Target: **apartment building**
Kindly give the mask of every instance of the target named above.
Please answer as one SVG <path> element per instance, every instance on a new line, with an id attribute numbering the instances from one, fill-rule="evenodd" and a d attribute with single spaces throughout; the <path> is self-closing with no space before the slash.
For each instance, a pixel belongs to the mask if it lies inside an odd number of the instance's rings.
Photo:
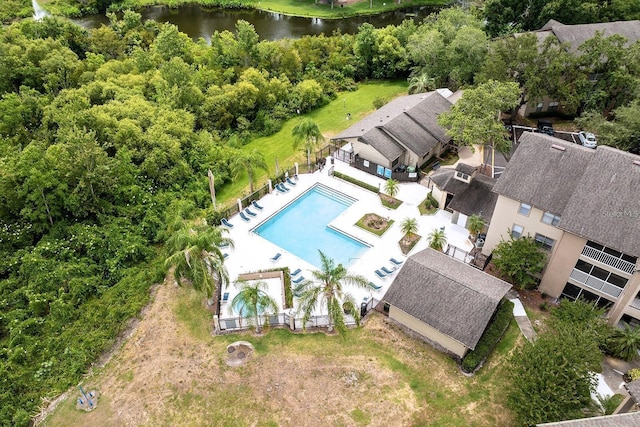
<path id="1" fill-rule="evenodd" d="M 502 239 L 509 240 L 509 232 L 516 238 L 529 234 L 548 254 L 548 262 L 540 278 L 539 290 L 553 297 L 575 300 L 581 298 L 607 309 L 611 325 L 623 321 L 640 326 L 640 188 L 640 156 L 604 146 L 591 149 L 542 134 L 526 132 L 505 171 L 493 188 L 498 197 L 482 253 L 488 255 Z"/>

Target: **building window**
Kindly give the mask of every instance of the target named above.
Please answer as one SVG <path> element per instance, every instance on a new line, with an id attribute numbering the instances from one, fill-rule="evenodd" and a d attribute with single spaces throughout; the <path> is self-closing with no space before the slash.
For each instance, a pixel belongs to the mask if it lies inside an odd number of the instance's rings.
<path id="1" fill-rule="evenodd" d="M 544 104 L 545 103 L 541 102 L 537 104 L 536 108 L 536 112 L 542 112 L 544 105 Z"/>
<path id="2" fill-rule="evenodd" d="M 570 283 L 566 283 L 565 287 L 561 293 L 561 297 L 573 301 L 580 299 L 584 301 L 592 303 L 595 307 L 607 309 L 613 305 L 613 302 L 603 297 L 579 287 Z"/>
<path id="3" fill-rule="evenodd" d="M 553 112 L 558 111 L 559 103 L 560 102 L 554 101 L 553 101 L 549 103 L 548 110 L 549 112 Z"/>
<path id="4" fill-rule="evenodd" d="M 522 235 L 523 231 L 523 227 L 519 225 L 515 224 L 514 224 L 511 230 L 511 237 L 514 239 L 519 239 Z"/>
<path id="5" fill-rule="evenodd" d="M 536 233 L 534 238 L 536 243 L 543 249 L 546 250 L 550 250 L 552 249 L 555 242 L 555 240 L 547 237 L 538 233 Z"/>
<path id="6" fill-rule="evenodd" d="M 456 176 L 461 179 L 467 181 L 469 180 L 469 175 L 466 174 L 462 172 L 456 172 Z"/>
<path id="7" fill-rule="evenodd" d="M 518 213 L 525 216 L 529 216 L 529 214 L 531 210 L 531 205 L 525 204 L 526 203 L 521 203 L 519 208 Z"/>
<path id="8" fill-rule="evenodd" d="M 390 304 L 386 302 L 383 305 L 383 312 L 387 314 L 389 313 L 390 309 Z"/>
<path id="9" fill-rule="evenodd" d="M 548 212 L 544 212 L 543 216 L 542 217 L 542 222 L 550 225 L 557 226 L 560 220 L 560 216 L 552 214 L 553 213 Z"/>

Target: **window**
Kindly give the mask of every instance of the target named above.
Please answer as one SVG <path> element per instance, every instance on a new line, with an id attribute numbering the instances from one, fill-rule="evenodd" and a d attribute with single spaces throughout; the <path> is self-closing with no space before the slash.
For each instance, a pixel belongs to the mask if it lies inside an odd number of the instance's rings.
<path id="1" fill-rule="evenodd" d="M 544 104 L 545 103 L 541 102 L 537 104 L 536 108 L 536 112 L 542 112 L 544 105 Z"/>
<path id="2" fill-rule="evenodd" d="M 383 306 L 383 312 L 387 314 L 389 313 L 390 309 L 390 304 L 386 302 L 385 302 Z"/>
<path id="3" fill-rule="evenodd" d="M 552 214 L 553 213 L 548 212 L 544 212 L 543 216 L 542 217 L 542 222 L 550 225 L 557 226 L 560 220 L 560 216 Z"/>
<path id="4" fill-rule="evenodd" d="M 551 112 L 558 111 L 559 103 L 560 102 L 554 101 L 553 101 L 549 103 L 548 111 Z"/>
<path id="5" fill-rule="evenodd" d="M 523 203 L 521 203 L 519 208 L 518 213 L 525 216 L 529 216 L 529 214 L 531 210 L 531 206 L 527 204 Z"/>
<path id="6" fill-rule="evenodd" d="M 459 178 L 464 179 L 462 180 L 468 181 L 470 176 L 462 172 L 456 172 L 456 176 Z"/>
<path id="7" fill-rule="evenodd" d="M 519 239 L 522 235 L 523 231 L 523 227 L 519 225 L 515 224 L 514 224 L 511 230 L 511 235 L 513 239 Z"/>
<path id="8" fill-rule="evenodd" d="M 552 249 L 555 242 L 555 240 L 547 237 L 538 233 L 536 233 L 534 238 L 536 242 L 542 249 L 546 250 L 550 250 Z"/>

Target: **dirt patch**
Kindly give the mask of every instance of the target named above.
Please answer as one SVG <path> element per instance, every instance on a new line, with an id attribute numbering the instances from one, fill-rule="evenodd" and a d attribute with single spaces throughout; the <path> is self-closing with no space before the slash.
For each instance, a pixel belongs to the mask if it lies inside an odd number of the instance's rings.
<path id="1" fill-rule="evenodd" d="M 201 298 L 190 289 L 162 284 L 137 328 L 104 368 L 96 371 L 82 383 L 86 389 L 100 392 L 100 406 L 88 413 L 75 410 L 75 393 L 71 390 L 69 397 L 44 424 L 48 426 L 162 426 L 185 425 L 247 426 L 253 425 L 304 426 L 341 425 L 345 426 L 428 425 L 458 416 L 458 410 L 442 400 L 454 396 L 452 401 L 464 400 L 464 419 L 458 419 L 455 425 L 464 425 L 468 421 L 478 426 L 509 426 L 511 421 L 504 408 L 483 392 L 473 396 L 488 396 L 472 404 L 477 398 L 470 395 L 475 380 L 464 377 L 452 360 L 423 343 L 410 338 L 387 322 L 385 317 L 379 314 L 368 317 L 365 327 L 358 331 L 358 346 L 339 336 L 321 334 L 312 340 L 284 331 L 268 331 L 262 338 L 251 335 L 213 336 L 202 331 L 211 327 L 209 318 L 201 306 Z M 240 339 L 252 342 L 255 348 L 245 366 L 227 367 L 228 345 Z M 184 312 L 205 313 L 193 325 L 183 318 Z M 193 294 L 195 303 L 185 307 L 182 302 Z"/>

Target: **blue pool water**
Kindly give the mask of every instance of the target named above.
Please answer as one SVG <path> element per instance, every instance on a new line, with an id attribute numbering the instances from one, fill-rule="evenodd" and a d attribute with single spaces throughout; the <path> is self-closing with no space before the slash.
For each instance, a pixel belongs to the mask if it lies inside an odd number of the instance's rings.
<path id="1" fill-rule="evenodd" d="M 356 200 L 318 184 L 254 230 L 255 233 L 317 267 L 321 268 L 319 250 L 337 263 L 341 263 L 346 266 L 361 255 L 369 247 L 364 244 L 326 226 L 349 207 Z"/>

